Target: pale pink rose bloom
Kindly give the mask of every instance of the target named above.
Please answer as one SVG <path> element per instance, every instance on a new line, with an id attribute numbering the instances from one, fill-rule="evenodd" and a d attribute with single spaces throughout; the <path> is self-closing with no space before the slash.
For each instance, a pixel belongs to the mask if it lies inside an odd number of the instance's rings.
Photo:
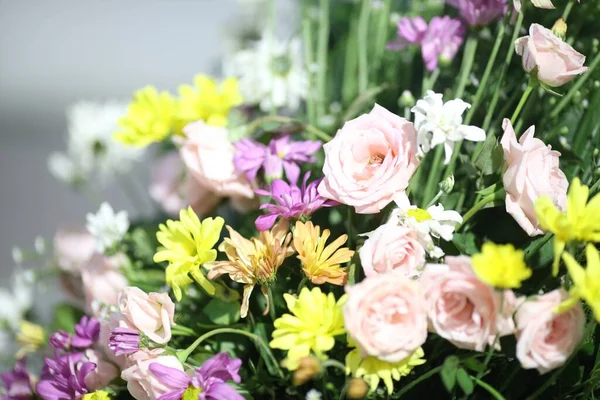
<path id="1" fill-rule="evenodd" d="M 120 293 L 118 297 L 118 305 L 121 315 L 121 322 L 120 326 L 138 330 L 154 342 L 160 344 L 166 344 L 171 338 L 171 327 L 174 323 L 174 317 L 175 305 L 167 293 L 147 293 L 136 287 L 126 287 Z"/>
<path id="2" fill-rule="evenodd" d="M 535 236 L 543 233 L 539 226 L 534 207 L 537 199 L 542 196 L 548 196 L 560 210 L 565 210 L 567 198 L 568 180 L 559 167 L 560 153 L 553 150 L 541 140 L 534 137 L 535 127 L 531 126 L 521 137 L 518 142 L 512 126 L 509 119 L 504 119 L 503 124 L 504 133 L 501 142 L 504 152 L 506 167 L 503 177 L 503 183 L 506 193 L 506 210 L 529 236 Z"/>
<path id="3" fill-rule="evenodd" d="M 324 145 L 325 161 L 323 168 L 324 178 L 318 188 L 320 195 L 354 207 L 357 213 L 365 214 L 378 212 L 390 203 L 395 201 L 407 207 L 408 201 L 405 192 L 410 179 L 418 165 L 416 131 L 412 123 L 390 112 L 379 105 L 375 105 L 371 112 L 345 123 L 332 140 Z"/>
<path id="4" fill-rule="evenodd" d="M 401 272 L 393 271 L 369 277 L 359 283 L 352 286 L 345 286 L 349 297 L 343 307 L 345 326 L 349 336 L 356 344 L 362 357 L 373 356 L 383 361 L 390 362 L 398 362 L 409 356 L 423 344 L 427 337 L 427 322 L 422 289 L 418 282 L 407 278 Z"/>
<path id="5" fill-rule="evenodd" d="M 164 366 L 177 369 L 183 371 L 183 367 L 180 361 L 174 356 L 170 355 L 166 355 L 162 349 L 156 349 L 148 351 L 138 351 L 129 357 L 130 366 L 121 372 L 121 378 L 127 382 L 127 388 L 132 397 L 138 400 L 156 400 L 173 389 L 163 383 L 149 371 L 149 365 L 153 363 L 158 363 Z"/>
<path id="6" fill-rule="evenodd" d="M 94 254 L 96 246 L 94 237 L 84 228 L 79 229 L 75 228 L 69 228 L 65 229 L 59 229 L 56 233 L 54 239 L 54 254 L 58 265 L 61 270 L 78 275 L 83 267 L 85 266 Z"/>
<path id="7" fill-rule="evenodd" d="M 118 255 L 111 257 L 107 257 L 101 254 L 95 254 L 86 266 L 81 270 L 85 300 L 85 310 L 87 314 L 95 314 L 94 303 L 99 302 L 108 305 L 112 305 L 116 306 L 119 292 L 128 285 L 128 281 L 119 269 L 124 261 L 124 255 Z"/>
<path id="8" fill-rule="evenodd" d="M 180 150 L 181 157 L 188 170 L 201 185 L 220 197 L 243 197 L 250 199 L 255 197 L 254 189 L 243 172 L 237 171 L 234 164 L 234 157 L 235 149 L 229 140 L 227 128 L 211 126 L 199 121 L 187 125 L 183 130 L 186 136 L 182 141 L 182 146 Z"/>
<path id="9" fill-rule="evenodd" d="M 164 211 L 172 215 L 178 215 L 180 210 L 191 206 L 195 212 L 201 215 L 207 214 L 215 208 L 219 202 L 220 198 L 203 186 L 190 174 L 186 172 L 185 167 L 178 152 L 174 151 L 167 154 L 158 160 L 152 171 L 152 182 L 149 188 L 150 197 L 160 204 Z"/>
<path id="10" fill-rule="evenodd" d="M 102 389 L 108 386 L 111 381 L 119 375 L 118 369 L 110 362 L 105 360 L 103 354 L 97 350 L 87 349 L 84 354 L 87 360 L 96 364 L 96 368 L 85 377 L 85 382 L 89 390 L 92 391 Z"/>
<path id="11" fill-rule="evenodd" d="M 529 36 L 525 36 L 520 38 L 515 41 L 515 49 L 517 54 L 522 56 L 522 64 L 526 72 L 530 72 L 535 71 L 538 80 L 548 86 L 555 87 L 561 86 L 567 83 L 579 75 L 587 71 L 588 67 L 583 66 L 586 57 L 572 48 L 571 46 L 559 38 L 550 30 L 538 24 L 531 24 L 529 31 Z"/>
<path id="12" fill-rule="evenodd" d="M 585 322 L 585 317 L 583 309 L 580 303 L 564 313 L 557 314 L 553 311 L 563 301 L 570 297 L 564 290 L 558 289 L 526 302 L 517 310 L 515 317 L 517 325 L 517 344 L 516 355 L 524 369 L 536 369 L 542 374 L 559 367 L 563 365 L 573 352 L 582 339 Z"/>
<path id="13" fill-rule="evenodd" d="M 427 264 L 419 282 L 422 284 L 425 296 L 429 329 L 460 348 L 478 351 L 484 351 L 487 345 L 494 343 L 496 335 L 502 336 L 514 333 L 514 324 L 512 320 L 512 312 L 518 303 L 511 292 L 505 293 L 507 309 L 505 313 L 501 313 L 502 296 L 492 287 L 479 280 L 472 270 L 470 257 L 461 256 L 456 257 L 446 256 L 446 264 Z"/>
<path id="14" fill-rule="evenodd" d="M 425 250 L 418 240 L 418 234 L 413 230 L 406 227 L 400 226 L 396 223 L 388 222 L 368 234 L 368 238 L 360 249 L 359 254 L 362 267 L 366 277 L 370 277 L 379 274 L 395 270 L 410 278 L 418 278 L 425 263 Z"/>

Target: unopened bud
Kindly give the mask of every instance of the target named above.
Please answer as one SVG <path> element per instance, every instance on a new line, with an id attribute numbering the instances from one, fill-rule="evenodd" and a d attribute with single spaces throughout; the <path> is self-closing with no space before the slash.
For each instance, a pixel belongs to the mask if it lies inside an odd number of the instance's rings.
<path id="1" fill-rule="evenodd" d="M 321 366 L 319 361 L 315 357 L 311 356 L 307 356 L 302 358 L 298 362 L 298 368 L 294 371 L 293 380 L 293 384 L 296 386 L 302 385 L 310 380 L 317 374 L 321 372 Z"/>
<path id="2" fill-rule="evenodd" d="M 439 184 L 439 188 L 443 193 L 448 194 L 451 192 L 454 186 L 455 182 L 454 176 L 450 175 L 445 179 L 441 182 Z"/>
<path id="3" fill-rule="evenodd" d="M 593 150 L 593 156 L 596 157 L 600 154 L 600 149 L 597 148 Z"/>
<path id="4" fill-rule="evenodd" d="M 414 96 L 412 94 L 409 90 L 404 90 L 398 100 L 398 103 L 400 107 L 407 107 L 409 108 L 414 106 L 416 101 L 415 100 Z"/>
<path id="5" fill-rule="evenodd" d="M 567 30 L 567 25 L 565 21 L 561 18 L 559 18 L 555 23 L 552 28 L 552 32 L 559 38 L 563 40 L 565 39 Z"/>
<path id="6" fill-rule="evenodd" d="M 369 388 L 365 380 L 358 378 L 352 378 L 349 382 L 346 394 L 349 399 L 360 399 L 364 398 L 367 394 Z"/>

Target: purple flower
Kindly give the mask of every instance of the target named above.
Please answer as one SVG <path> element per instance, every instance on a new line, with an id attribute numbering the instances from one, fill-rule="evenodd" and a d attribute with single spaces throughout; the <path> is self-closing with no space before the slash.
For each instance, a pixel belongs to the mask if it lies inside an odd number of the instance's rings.
<path id="1" fill-rule="evenodd" d="M 44 400 L 69 400 L 78 398 L 89 392 L 85 381 L 85 377 L 96 368 L 96 364 L 82 360 L 84 353 L 70 353 L 62 356 L 57 356 L 53 359 L 46 358 L 41 381 L 37 384 L 36 389 L 37 394 Z"/>
<path id="2" fill-rule="evenodd" d="M 161 396 L 158 400 L 179 400 L 183 398 L 185 394 L 192 398 L 196 395 L 199 400 L 220 400 L 224 399 L 233 400 L 244 400 L 243 396 L 239 395 L 232 387 L 225 383 L 225 381 L 232 380 L 237 383 L 242 382 L 238 372 L 241 366 L 241 359 L 231 359 L 227 353 L 222 352 L 210 358 L 198 369 L 196 369 L 194 375 L 190 377 L 184 372 L 174 368 L 167 367 L 158 363 L 152 363 L 149 367 L 150 372 L 162 383 L 173 390 Z"/>
<path id="3" fill-rule="evenodd" d="M 131 354 L 136 352 L 139 350 L 140 340 L 140 336 L 139 331 L 134 329 L 117 327 L 113 330 L 110 335 L 108 346 L 114 353 L 117 357 L 124 354 Z"/>
<path id="4" fill-rule="evenodd" d="M 5 372 L 0 374 L 0 380 L 1 380 L 6 392 L 2 400 L 27 400 L 33 398 L 33 392 L 31 384 L 31 378 L 29 373 L 26 368 L 26 359 L 24 358 L 17 361 L 13 370 Z"/>
<path id="5" fill-rule="evenodd" d="M 249 138 L 242 139 L 235 143 L 236 151 L 234 158 L 236 169 L 245 173 L 248 180 L 252 181 L 256 178 L 258 171 L 263 167 L 266 181 L 282 178 L 284 170 L 288 180 L 294 185 L 297 183 L 300 173 L 300 169 L 299 164 L 317 161 L 312 155 L 322 147 L 321 141 L 291 141 L 289 135 L 285 135 L 271 140 L 267 146 Z"/>
<path id="6" fill-rule="evenodd" d="M 256 228 L 260 231 L 268 230 L 272 227 L 279 216 L 287 219 L 294 218 L 298 219 L 303 216 L 309 216 L 322 207 L 329 207 L 339 204 L 336 202 L 325 198 L 319 195 L 317 188 L 321 179 L 316 180 L 307 185 L 307 181 L 311 173 L 305 173 L 301 189 L 294 185 L 290 185 L 285 181 L 278 179 L 272 182 L 270 191 L 262 190 L 256 190 L 258 194 L 272 197 L 276 204 L 262 204 L 259 209 L 265 209 L 268 213 L 258 217 L 255 223 Z"/>
<path id="7" fill-rule="evenodd" d="M 458 9 L 460 15 L 469 26 L 484 26 L 501 17 L 507 12 L 507 0 L 447 0 L 447 3 Z"/>
<path id="8" fill-rule="evenodd" d="M 447 62 L 452 60 L 460 48 L 463 42 L 466 29 L 461 22 L 448 16 L 442 17 L 435 17 L 430 21 L 427 33 L 424 38 L 421 45 L 422 56 L 426 66 L 429 71 L 433 71 L 437 68 L 439 60 Z"/>
<path id="9" fill-rule="evenodd" d="M 84 349 L 90 347 L 98 340 L 100 332 L 100 322 L 96 318 L 92 317 L 83 316 L 80 322 L 75 327 L 75 332 L 71 340 L 71 346 L 75 348 Z"/>
<path id="10" fill-rule="evenodd" d="M 428 26 L 424 19 L 418 16 L 416 17 L 406 17 L 401 19 L 397 25 L 398 32 L 397 33 L 398 39 L 387 44 L 387 49 L 392 50 L 401 50 L 410 45 L 420 45 L 427 32 Z"/>
<path id="11" fill-rule="evenodd" d="M 67 332 L 61 329 L 54 333 L 50 336 L 49 341 L 50 346 L 57 350 L 68 350 L 70 346 L 71 339 L 71 335 Z"/>

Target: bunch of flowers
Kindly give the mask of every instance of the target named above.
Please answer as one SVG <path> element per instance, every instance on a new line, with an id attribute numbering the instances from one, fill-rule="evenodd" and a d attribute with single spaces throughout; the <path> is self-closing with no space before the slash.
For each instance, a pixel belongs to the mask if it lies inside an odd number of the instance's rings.
<path id="1" fill-rule="evenodd" d="M 72 302 L 58 307 L 52 330 L 36 324 L 27 312 L 32 302 L 5 296 L 15 307 L 0 314 L 7 323 L 4 332 L 17 338 L 19 349 L 13 369 L 1 375 L 6 400 L 134 398 L 140 400 L 308 399 L 488 398 L 503 399 L 591 398 L 600 391 L 598 323 L 600 319 L 600 134 L 599 43 L 589 32 L 600 11 L 593 2 L 554 1 L 458 0 L 397 5 L 388 0 L 334 5 L 326 0 L 303 8 L 302 39 L 279 40 L 271 29 L 225 62 L 230 77 L 220 81 L 198 74 L 192 86 L 182 86 L 177 97 L 149 86 L 136 92 L 97 154 L 117 147 L 140 150 L 158 142 L 158 159 L 149 163 L 154 175 L 147 193 L 162 210 L 156 216 L 131 220 L 128 214 L 103 203 L 96 214 L 88 214 L 86 227 L 58 231 L 51 263 Z M 129 151 L 102 158 L 100 171 L 118 171 L 110 165 L 131 159 Z M 25 361 L 37 359 L 44 364 L 39 371 Z M 106 117 L 98 118 L 99 130 L 106 132 Z M 574 36 L 568 36 L 566 18 L 572 21 Z M 49 275 L 34 270 L 35 282 Z M 523 23 L 530 20 L 528 34 L 522 34 Z"/>

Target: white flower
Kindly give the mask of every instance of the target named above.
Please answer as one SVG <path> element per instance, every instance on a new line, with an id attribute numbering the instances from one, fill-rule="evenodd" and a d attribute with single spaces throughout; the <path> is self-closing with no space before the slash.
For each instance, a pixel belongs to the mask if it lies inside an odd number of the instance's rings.
<path id="1" fill-rule="evenodd" d="M 415 115 L 415 126 L 417 130 L 417 141 L 420 155 L 423 155 L 438 145 L 443 144 L 445 149 L 445 163 L 448 163 L 453 152 L 454 142 L 465 140 L 478 141 L 483 141 L 486 137 L 485 132 L 479 127 L 463 125 L 462 113 L 472 106 L 460 99 L 451 100 L 445 103 L 442 100 L 443 95 L 429 90 L 423 99 L 418 100 L 416 104 L 411 110 Z"/>
<path id="2" fill-rule="evenodd" d="M 403 209 L 399 208 L 395 209 L 392 214 L 391 219 L 396 219 L 402 225 L 407 226 L 413 229 L 418 233 L 420 242 L 432 258 L 440 258 L 445 255 L 441 248 L 435 245 L 434 239 L 442 239 L 448 242 L 452 240 L 455 227 L 462 222 L 462 218 L 458 212 L 451 210 L 445 210 L 441 204 L 437 204 L 429 207 L 425 210 L 412 206 Z"/>
<path id="3" fill-rule="evenodd" d="M 87 214 L 87 222 L 86 227 L 91 234 L 95 237 L 96 241 L 97 250 L 101 253 L 117 244 L 123 238 L 129 227 L 129 221 L 127 212 L 123 210 L 115 214 L 113 209 L 107 202 L 103 202 L 96 214 L 91 213 Z"/>
<path id="4" fill-rule="evenodd" d="M 34 277 L 31 271 L 27 271 L 20 269 L 13 273 L 12 280 L 12 286 L 11 290 L 4 289 L 0 288 L 0 327 L 8 327 L 14 331 L 18 329 L 19 323 L 24 315 L 33 305 L 34 281 Z"/>
<path id="5" fill-rule="evenodd" d="M 67 111 L 68 134 L 66 151 L 54 153 L 48 158 L 48 168 L 54 177 L 71 185 L 91 180 L 97 176 L 103 184 L 116 175 L 128 172 L 135 161 L 140 158 L 142 151 L 137 148 L 120 144 L 113 139 L 113 134 L 117 128 L 118 119 L 126 113 L 126 105 L 115 102 L 98 103 L 86 102 L 80 102 L 71 106 Z"/>
<path id="6" fill-rule="evenodd" d="M 311 390 L 307 392 L 305 399 L 308 400 L 321 400 L 322 398 L 322 393 L 315 389 L 311 389 Z"/>
<path id="7" fill-rule="evenodd" d="M 259 104 L 262 111 L 269 111 L 273 107 L 277 108 L 285 107 L 292 111 L 297 110 L 300 106 L 301 100 L 306 99 L 308 90 L 308 82 L 302 55 L 302 45 L 300 40 L 296 38 L 286 41 L 280 41 L 272 37 L 268 33 L 264 33 L 262 39 L 254 44 L 252 48 L 241 50 L 225 61 L 224 68 L 226 75 L 239 77 L 239 86 L 246 103 L 251 104 Z"/>

